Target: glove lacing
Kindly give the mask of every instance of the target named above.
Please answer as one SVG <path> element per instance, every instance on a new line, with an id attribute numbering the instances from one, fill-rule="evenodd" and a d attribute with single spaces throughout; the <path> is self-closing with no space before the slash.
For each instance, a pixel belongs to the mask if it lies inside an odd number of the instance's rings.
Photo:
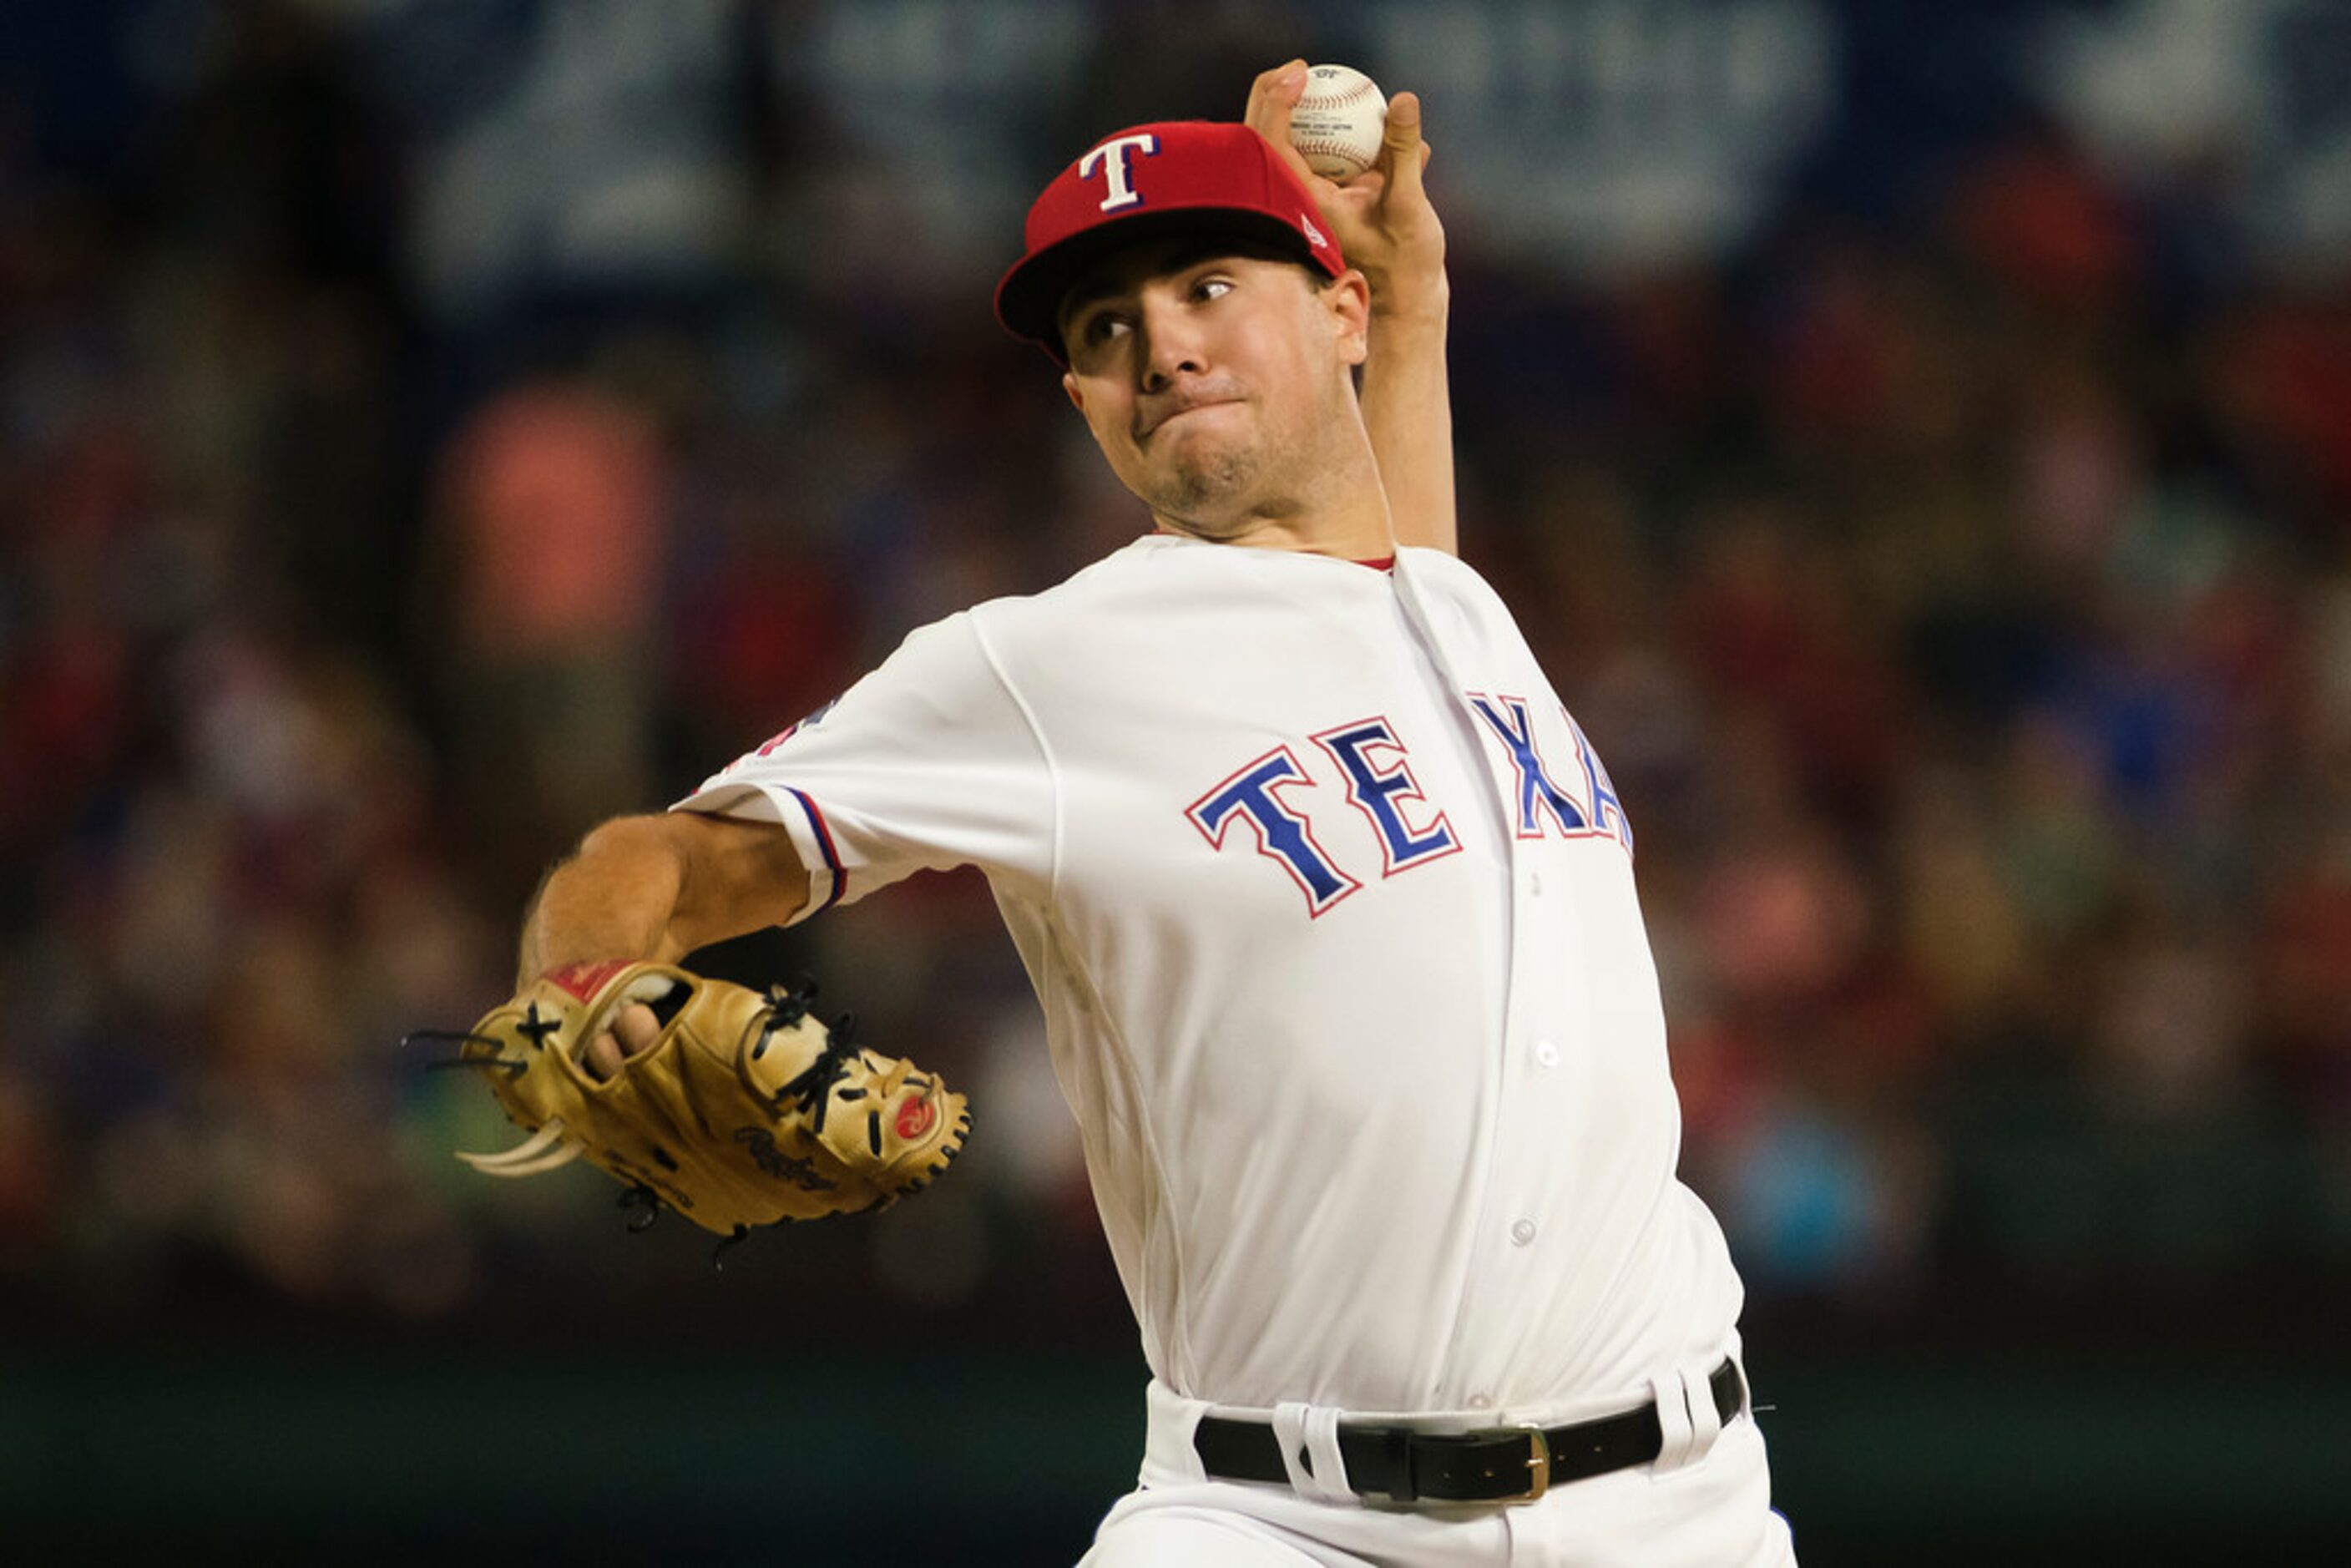
<path id="1" fill-rule="evenodd" d="M 822 1134 L 833 1086 L 848 1076 L 852 1061 L 856 1055 L 856 1014 L 845 1012 L 831 1030 L 819 1054 L 803 1071 L 778 1088 L 768 1102 L 780 1117 L 795 1111 L 807 1118 L 813 1133 Z M 804 982 L 799 988 L 770 988 L 768 1009 L 753 1020 L 758 1036 L 747 1051 L 751 1060 L 761 1058 L 776 1033 L 799 1024 L 808 1016 L 814 991 L 812 983 Z"/>

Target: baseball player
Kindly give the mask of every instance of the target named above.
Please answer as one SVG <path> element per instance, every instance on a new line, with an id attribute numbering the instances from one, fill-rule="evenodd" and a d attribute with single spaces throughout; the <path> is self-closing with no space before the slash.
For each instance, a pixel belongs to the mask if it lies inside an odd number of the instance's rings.
<path id="1" fill-rule="evenodd" d="M 833 704 L 730 765 L 669 812 L 605 823 L 548 880 L 525 926 L 522 969 L 657 957 L 860 898 L 921 868 L 982 867 L 1046 1013 L 1052 1062 L 1080 1128 L 1096 1201 L 1153 1372 L 1139 1487 L 1109 1511 L 1088 1564 L 1517 1563 L 1712 1567 L 1792 1563 L 1739 1356 L 1740 1288 L 1715 1220 L 1675 1176 L 1679 1130 L 1656 981 L 1635 889 L 1633 812 L 1489 586 L 1453 556 L 1441 230 L 1421 188 L 1420 105 L 1397 94 L 1379 168 L 1342 188 L 1310 176 L 1284 137 L 1304 65 L 1260 78 L 1245 122 L 1138 125 L 1090 145 L 1043 190 L 995 303 L 1004 326 L 1044 349 L 1113 472 L 1148 507 L 1153 530 L 1043 594 L 984 603 L 921 630 Z M 598 1073 L 614 1073 L 653 1029 L 640 1008 L 588 1048 Z"/>

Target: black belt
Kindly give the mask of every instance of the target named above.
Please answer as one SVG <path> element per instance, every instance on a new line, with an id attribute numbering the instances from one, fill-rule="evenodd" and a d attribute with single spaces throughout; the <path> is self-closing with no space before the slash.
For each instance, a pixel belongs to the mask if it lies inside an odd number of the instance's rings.
<path id="1" fill-rule="evenodd" d="M 1663 1427 L 1655 1403 L 1625 1413 L 1555 1428 L 1504 1427 L 1452 1435 L 1431 1434 L 1408 1427 L 1340 1425 L 1336 1437 L 1350 1489 L 1404 1503 L 1421 1501 L 1500 1502 L 1541 1498 L 1548 1486 L 1577 1480 L 1656 1460 L 1663 1450 Z M 1196 1450 L 1211 1478 L 1284 1483 L 1289 1478 L 1273 1429 L 1263 1422 L 1203 1416 L 1193 1437 Z M 1745 1405 L 1745 1385 L 1736 1363 L 1727 1357 L 1708 1379 L 1718 1415 L 1726 1424 Z"/>

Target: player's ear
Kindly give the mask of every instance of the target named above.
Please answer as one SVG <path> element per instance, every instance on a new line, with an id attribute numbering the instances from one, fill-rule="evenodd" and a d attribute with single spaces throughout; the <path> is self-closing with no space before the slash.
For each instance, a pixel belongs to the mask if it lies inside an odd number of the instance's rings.
<path id="1" fill-rule="evenodd" d="M 1073 371 L 1065 371 L 1061 382 L 1066 394 L 1082 418 L 1085 412 L 1085 402 L 1081 384 Z"/>
<path id="2" fill-rule="evenodd" d="M 1339 277 L 1329 281 L 1319 292 L 1323 308 L 1330 312 L 1335 336 L 1346 363 L 1358 366 L 1367 361 L 1370 289 L 1364 273 L 1350 267 Z"/>

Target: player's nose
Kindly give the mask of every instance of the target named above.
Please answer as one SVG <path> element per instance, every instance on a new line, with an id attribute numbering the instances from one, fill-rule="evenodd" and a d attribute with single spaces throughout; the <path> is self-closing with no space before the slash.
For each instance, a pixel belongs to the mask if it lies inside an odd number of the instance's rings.
<path id="1" fill-rule="evenodd" d="M 1141 340 L 1137 361 L 1145 391 L 1162 390 L 1186 374 L 1198 374 L 1208 369 L 1206 347 L 1196 323 L 1175 302 L 1147 297 L 1140 303 L 1134 329 Z"/>

